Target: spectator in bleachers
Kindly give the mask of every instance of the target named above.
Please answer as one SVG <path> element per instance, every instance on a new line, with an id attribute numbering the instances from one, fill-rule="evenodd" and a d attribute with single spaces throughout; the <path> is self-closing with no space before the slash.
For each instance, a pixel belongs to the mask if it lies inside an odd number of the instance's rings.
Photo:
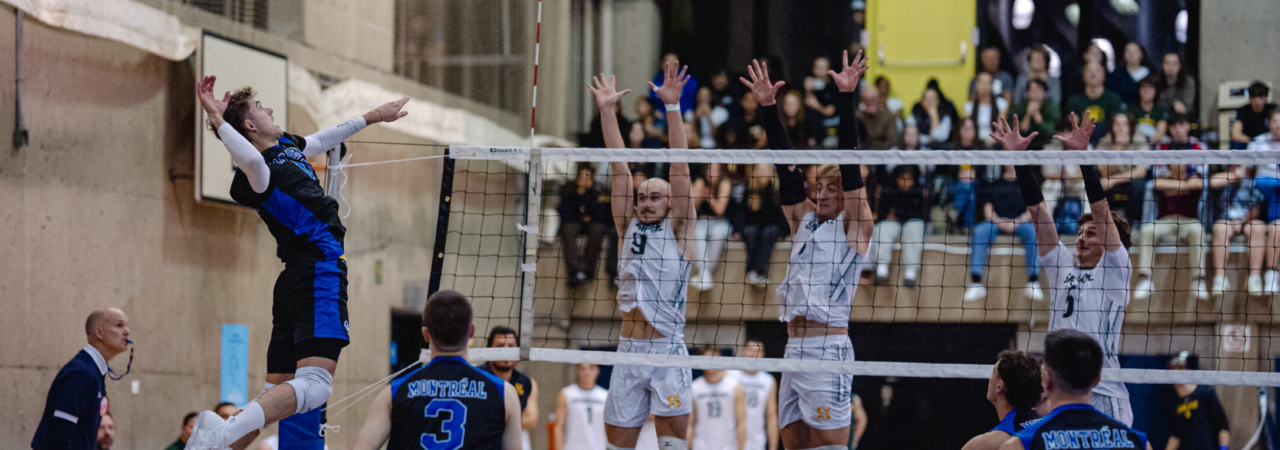
<path id="1" fill-rule="evenodd" d="M 805 106 L 800 91 L 792 90 L 785 93 L 781 102 L 780 114 L 782 122 L 794 144 L 794 149 L 810 149 L 817 147 L 817 139 L 825 132 L 820 119 L 821 113 Z"/>
<path id="2" fill-rule="evenodd" d="M 881 97 L 879 89 L 863 89 L 862 94 L 862 109 L 856 112 L 860 124 L 866 127 L 867 134 L 863 136 L 870 150 L 886 150 L 896 146 L 898 139 L 898 131 L 897 122 L 893 114 L 888 111 Z"/>
<path id="3" fill-rule="evenodd" d="M 1054 104 L 1060 105 L 1062 101 L 1062 89 L 1060 77 L 1050 76 L 1048 69 L 1050 57 L 1047 48 L 1042 44 L 1037 44 L 1029 49 L 1026 54 L 1026 72 L 1019 77 L 1014 92 L 1014 104 L 1027 99 L 1031 80 L 1041 80 L 1045 86 L 1047 98 L 1051 99 Z"/>
<path id="4" fill-rule="evenodd" d="M 1144 165 L 1098 165 L 1101 178 L 1100 183 L 1107 192 L 1109 204 L 1123 219 L 1132 224 L 1139 223 L 1142 215 L 1143 199 L 1145 195 L 1145 184 L 1144 179 L 1148 166 Z M 1143 136 L 1135 133 L 1130 114 L 1118 114 L 1112 118 L 1111 132 L 1104 136 L 1097 148 L 1103 150 L 1144 150 L 1150 147 L 1144 142 L 1134 142 Z"/>
<path id="5" fill-rule="evenodd" d="M 964 104 L 964 115 L 974 119 L 977 126 L 977 137 L 988 148 L 994 144 L 994 140 L 990 136 L 993 123 L 1008 112 L 1009 102 L 1002 96 L 994 91 L 992 76 L 985 71 L 975 76 L 973 90 L 969 101 Z"/>
<path id="6" fill-rule="evenodd" d="M 999 48 L 992 46 L 983 50 L 981 54 L 981 70 L 971 81 L 968 92 L 971 99 L 977 91 L 979 76 L 986 73 L 991 79 L 991 92 L 995 95 L 1003 98 L 1006 104 L 1012 103 L 1012 97 L 1015 84 L 1013 76 L 1000 68 L 1002 54 Z"/>
<path id="7" fill-rule="evenodd" d="M 1266 226 L 1260 219 L 1260 207 L 1263 203 L 1263 195 L 1254 188 L 1254 181 L 1249 175 L 1248 166 L 1238 165 L 1231 165 L 1228 170 L 1211 176 L 1215 179 L 1225 179 L 1226 185 L 1222 195 L 1226 202 L 1226 207 L 1221 217 L 1213 224 L 1211 251 L 1213 259 L 1214 274 L 1211 290 L 1211 295 L 1222 296 L 1229 287 L 1226 275 L 1226 266 L 1230 242 L 1235 236 L 1244 235 L 1246 240 L 1248 268 L 1247 289 L 1251 296 L 1262 295 L 1263 290 L 1262 267 L 1265 248 Z"/>
<path id="8" fill-rule="evenodd" d="M 1268 123 L 1272 115 L 1277 109 L 1277 105 L 1268 102 L 1270 88 L 1266 84 L 1260 81 L 1255 81 L 1248 87 L 1249 100 L 1248 104 L 1237 109 L 1236 118 L 1232 125 L 1231 140 L 1236 143 L 1246 144 L 1252 141 L 1257 137 L 1268 132 Z"/>
<path id="9" fill-rule="evenodd" d="M 710 290 L 714 285 L 713 272 L 723 253 L 727 239 L 733 230 L 727 216 L 732 188 L 730 179 L 722 174 L 723 166 L 718 163 L 705 164 L 702 175 L 693 182 L 692 193 L 695 197 L 698 217 L 695 232 L 698 260 L 694 261 L 696 272 L 690 285 L 699 290 Z"/>
<path id="10" fill-rule="evenodd" d="M 976 167 L 969 165 L 960 165 L 946 171 L 954 171 L 954 180 L 951 185 L 950 191 L 955 215 L 954 222 L 960 229 L 967 230 L 974 224 L 975 202 L 975 193 Z M 977 128 L 972 118 L 963 118 L 960 122 L 954 141 L 953 150 L 987 150 L 977 138 Z"/>
<path id="11" fill-rule="evenodd" d="M 1138 102 L 1129 106 L 1129 110 L 1133 113 L 1136 120 L 1135 133 L 1145 137 L 1146 141 L 1154 144 L 1160 142 L 1166 137 L 1168 124 L 1168 109 L 1157 101 L 1159 92 L 1157 86 L 1158 78 L 1154 75 L 1150 75 L 1140 81 L 1138 91 Z"/>
<path id="12" fill-rule="evenodd" d="M 562 190 L 558 210 L 561 221 L 560 230 L 561 245 L 563 252 L 568 286 L 574 288 L 596 277 L 604 237 L 611 222 L 608 199 L 595 184 L 595 167 L 590 163 L 580 163 L 577 168 L 575 179 Z"/>
<path id="13" fill-rule="evenodd" d="M 715 136 L 717 128 L 729 119 L 729 110 L 715 102 L 713 91 L 709 88 L 704 87 L 699 90 L 693 117 L 699 137 L 698 145 L 691 145 L 690 148 L 699 148 L 710 149 L 716 147 Z"/>
<path id="14" fill-rule="evenodd" d="M 899 150 L 923 150 L 920 133 L 916 125 L 912 124 L 904 125 L 899 142 L 895 145 L 894 149 Z"/>
<path id="15" fill-rule="evenodd" d="M 1263 195 L 1263 209 L 1266 213 L 1264 218 L 1269 230 L 1269 238 L 1267 245 L 1266 266 L 1267 270 L 1264 275 L 1264 293 L 1269 294 L 1280 292 L 1280 277 L 1277 273 L 1277 268 L 1280 268 L 1280 164 L 1266 164 L 1257 166 L 1254 181 L 1255 188 Z M 1258 136 L 1249 146 L 1249 150 L 1280 150 L 1280 110 L 1272 113 L 1268 125 L 1269 132 Z"/>
<path id="16" fill-rule="evenodd" d="M 903 119 L 905 104 L 901 98 L 893 97 L 891 91 L 891 84 L 889 79 L 882 75 L 875 78 L 875 86 L 888 111 L 895 117 L 899 119 Z"/>
<path id="17" fill-rule="evenodd" d="M 1191 116 L 1195 117 L 1196 82 L 1194 77 L 1189 74 L 1179 54 L 1170 52 L 1164 55 L 1162 61 L 1162 70 L 1156 84 L 1159 91 L 1158 101 L 1165 106 L 1168 111 L 1185 113 Z"/>
<path id="18" fill-rule="evenodd" d="M 826 57 L 816 57 L 812 64 L 812 72 L 804 81 L 804 105 L 820 113 L 823 126 L 826 131 L 822 136 L 817 136 L 819 146 L 826 148 L 836 148 L 835 132 L 839 119 L 836 115 L 836 109 L 835 100 L 839 91 L 829 75 L 830 63 Z"/>
<path id="19" fill-rule="evenodd" d="M 1002 176 L 985 182 L 980 189 L 984 221 L 975 225 L 970 241 L 970 261 L 971 281 L 963 296 L 966 302 L 978 301 L 986 297 L 987 291 L 983 284 L 983 275 L 991 245 L 999 234 L 1015 234 L 1023 248 L 1025 256 L 1025 267 L 1028 280 L 1024 295 L 1029 299 L 1039 301 L 1043 299 L 1043 293 L 1038 282 L 1039 266 L 1039 251 L 1036 244 L 1036 234 L 1034 225 L 1030 221 L 1030 214 L 1022 199 L 1013 166 L 1002 166 Z"/>
<path id="20" fill-rule="evenodd" d="M 1042 150 L 1050 140 L 1055 130 L 1055 126 L 1061 117 L 1060 107 L 1054 100 L 1047 95 L 1048 86 L 1045 81 L 1037 78 L 1030 81 L 1024 98 L 1014 105 L 1010 113 L 1020 118 L 1019 124 L 1022 134 L 1028 134 L 1038 132 L 1029 145 L 1028 150 Z"/>
<path id="21" fill-rule="evenodd" d="M 730 78 L 726 69 L 718 69 L 712 76 L 710 80 L 711 99 L 714 106 L 719 106 L 731 111 L 738 108 L 739 90 L 736 84 L 730 82 Z"/>
<path id="22" fill-rule="evenodd" d="M 903 272 L 903 286 L 910 288 L 916 285 L 923 247 L 925 224 L 928 219 L 927 191 L 921 183 L 921 175 L 918 165 L 899 165 L 892 170 L 892 182 L 884 185 L 880 192 L 877 217 L 881 220 L 875 227 L 874 238 L 876 253 L 876 285 L 889 285 L 889 264 L 892 258 L 892 247 L 895 242 L 901 242 L 901 264 Z"/>
<path id="23" fill-rule="evenodd" d="M 739 118 L 741 123 L 743 134 L 740 140 L 740 147 L 720 147 L 724 148 L 762 149 L 766 147 L 767 143 L 765 134 L 761 123 L 761 119 L 759 115 L 760 107 L 759 103 L 751 93 L 747 92 L 741 98 L 742 113 Z"/>
<path id="24" fill-rule="evenodd" d="M 702 141 L 698 128 L 695 122 L 691 120 L 687 121 L 683 121 L 682 126 L 684 127 L 687 140 L 687 148 L 694 149 L 701 147 Z"/>
<path id="25" fill-rule="evenodd" d="M 1107 78 L 1106 83 L 1107 89 L 1118 94 L 1126 104 L 1135 104 L 1138 99 L 1138 83 L 1150 74 L 1150 70 L 1147 66 L 1147 54 L 1145 48 L 1136 42 L 1130 42 L 1124 46 L 1123 60 L 1124 65 L 1111 72 Z"/>
<path id="26" fill-rule="evenodd" d="M 1204 253 L 1204 227 L 1199 218 L 1200 197 L 1205 186 L 1204 180 L 1205 176 L 1200 165 L 1163 165 L 1151 167 L 1154 178 L 1155 204 L 1157 211 L 1156 220 L 1140 229 L 1138 280 L 1131 296 L 1134 300 L 1144 300 L 1150 297 L 1153 285 L 1151 278 L 1156 237 L 1175 237 L 1179 243 L 1184 244 L 1190 256 L 1191 290 L 1197 299 L 1206 301 L 1209 297 L 1208 288 L 1203 277 Z M 1157 150 L 1195 149 L 1204 150 L 1205 146 L 1189 134 L 1190 124 L 1187 114 L 1177 112 L 1170 114 L 1169 127 L 1171 141 L 1156 145 Z"/>
<path id="27" fill-rule="evenodd" d="M 628 148 L 643 149 L 662 148 L 662 143 L 660 139 L 650 135 L 646 131 L 646 126 L 640 121 L 632 122 L 628 137 Z"/>
<path id="28" fill-rule="evenodd" d="M 922 94 L 921 100 L 913 106 L 912 114 L 908 121 L 914 123 L 920 131 L 925 143 L 934 148 L 945 149 L 952 138 L 954 125 L 958 122 L 958 115 L 954 106 L 943 94 L 940 90 L 936 79 L 931 79 Z"/>
<path id="29" fill-rule="evenodd" d="M 693 110 L 696 96 L 699 86 L 698 80 L 690 75 L 682 90 L 680 100 L 681 110 L 682 114 L 687 114 Z M 668 64 L 679 67 L 679 60 L 678 55 L 671 53 L 666 53 L 658 65 L 659 69 L 653 78 L 652 83 L 658 87 L 662 87 L 664 80 L 664 73 L 661 68 Z M 661 105 L 662 102 L 657 95 L 657 89 L 649 89 L 649 95 L 647 99 L 653 105 Z M 645 98 L 647 97 L 641 96 L 638 98 Z"/>
<path id="30" fill-rule="evenodd" d="M 636 119 L 634 123 L 641 125 L 645 136 L 657 140 L 657 144 L 652 147 L 642 147 L 645 148 L 660 148 L 663 140 L 666 136 L 666 124 L 665 120 L 659 120 L 652 103 L 647 98 L 641 97 L 637 97 L 634 103 L 634 111 Z"/>
<path id="31" fill-rule="evenodd" d="M 775 245 L 779 238 L 789 234 L 780 224 L 779 219 L 783 215 L 776 213 L 780 207 L 773 164 L 756 164 L 752 168 L 740 201 L 738 219 L 742 241 L 746 247 L 747 259 L 746 283 L 762 289 L 767 284 L 769 263 Z"/>
<path id="32" fill-rule="evenodd" d="M 1073 96 L 1067 101 L 1064 112 L 1073 112 L 1083 116 L 1087 113 L 1098 124 L 1091 139 L 1091 143 L 1096 144 L 1100 138 L 1109 132 L 1109 125 L 1111 117 L 1123 111 L 1124 105 L 1119 95 L 1105 88 L 1106 71 L 1102 64 L 1095 62 L 1090 62 L 1083 68 L 1084 91 Z"/>

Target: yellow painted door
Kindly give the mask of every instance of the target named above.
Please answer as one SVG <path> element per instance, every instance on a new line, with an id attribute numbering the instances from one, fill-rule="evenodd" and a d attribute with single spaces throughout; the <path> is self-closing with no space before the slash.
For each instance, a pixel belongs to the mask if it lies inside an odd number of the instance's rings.
<path id="1" fill-rule="evenodd" d="M 944 93 L 960 110 L 968 95 L 967 90 L 979 53 L 971 41 L 976 25 L 976 0 L 882 0 L 868 3 L 867 28 L 870 32 L 870 81 L 882 74 L 892 82 L 892 95 L 902 99 L 906 105 L 906 115 L 919 99 L 929 78 L 937 78 Z"/>

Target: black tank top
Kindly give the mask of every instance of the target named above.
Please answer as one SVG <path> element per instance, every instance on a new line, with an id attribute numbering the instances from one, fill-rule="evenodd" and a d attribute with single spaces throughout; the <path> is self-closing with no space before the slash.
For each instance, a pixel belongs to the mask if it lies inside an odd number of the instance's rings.
<path id="1" fill-rule="evenodd" d="M 391 386 L 392 397 L 391 428 L 388 450 L 415 450 L 500 449 L 505 425 L 504 380 L 470 365 L 463 358 L 455 356 L 443 356 L 434 358 L 424 366 L 392 381 Z"/>
<path id="2" fill-rule="evenodd" d="M 532 388 L 532 382 L 530 378 L 517 370 L 512 369 L 512 378 L 510 382 L 515 389 L 520 402 L 521 413 L 526 409 L 528 401 Z M 500 379 L 496 374 L 488 362 L 476 367 L 482 370 Z"/>

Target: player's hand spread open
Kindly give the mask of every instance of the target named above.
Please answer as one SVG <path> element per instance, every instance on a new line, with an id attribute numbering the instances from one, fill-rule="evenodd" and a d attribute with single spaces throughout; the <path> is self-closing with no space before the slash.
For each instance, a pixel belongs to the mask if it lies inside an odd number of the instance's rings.
<path id="1" fill-rule="evenodd" d="M 1072 125 L 1072 130 L 1066 133 L 1054 136 L 1054 139 L 1062 143 L 1065 149 L 1072 150 L 1087 150 L 1090 138 L 1096 127 L 1091 115 L 1086 115 L 1082 121 L 1074 112 L 1070 114 L 1070 121 Z"/>
<path id="2" fill-rule="evenodd" d="M 857 89 L 858 83 L 862 76 L 868 68 L 868 58 L 864 57 L 861 49 L 856 55 L 851 64 L 847 50 L 843 52 L 842 69 L 839 73 L 833 70 L 829 70 L 828 73 L 832 78 L 840 92 L 853 92 Z"/>
<path id="3" fill-rule="evenodd" d="M 679 104 L 683 89 L 689 78 L 686 74 L 688 67 L 686 66 L 681 67 L 678 62 L 672 63 L 663 62 L 664 77 L 663 84 L 660 88 L 651 81 L 648 83 L 650 87 L 665 104 Z"/>
<path id="4" fill-rule="evenodd" d="M 588 88 L 592 91 L 596 99 L 598 108 L 602 110 L 616 111 L 617 104 L 620 99 L 631 92 L 631 89 L 627 89 L 620 92 L 616 91 L 616 81 L 613 75 L 607 77 L 602 73 L 598 76 L 593 76 L 593 84 L 588 84 Z"/>
<path id="5" fill-rule="evenodd" d="M 1038 136 L 1038 132 L 1033 132 L 1026 137 L 1020 136 L 1019 119 L 1016 113 L 1013 117 L 1013 122 L 1012 127 L 1004 117 L 1000 117 L 998 121 L 992 123 L 992 129 L 990 136 L 1006 150 L 1013 150 L 1018 151 L 1025 150 L 1033 139 Z"/>
<path id="6" fill-rule="evenodd" d="M 779 89 L 785 85 L 785 81 L 780 81 L 772 83 L 768 74 L 767 63 L 762 63 L 754 59 L 752 65 L 748 66 L 748 72 L 751 79 L 749 82 L 746 78 L 740 77 L 740 81 L 751 90 L 758 103 L 762 106 L 770 106 L 776 104 L 776 95 Z"/>

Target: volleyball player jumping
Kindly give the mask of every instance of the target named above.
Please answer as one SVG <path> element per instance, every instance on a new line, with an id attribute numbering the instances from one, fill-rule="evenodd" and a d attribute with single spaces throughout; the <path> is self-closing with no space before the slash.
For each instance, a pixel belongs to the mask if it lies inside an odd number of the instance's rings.
<path id="1" fill-rule="evenodd" d="M 632 175 L 626 162 L 612 162 L 612 209 L 617 230 L 622 240 L 620 248 L 618 302 L 623 315 L 618 352 L 683 356 L 688 354 L 683 339 L 689 276 L 696 251 L 694 235 L 696 217 L 695 204 L 690 200 L 691 181 L 688 163 L 670 163 L 670 183 L 655 177 L 645 181 L 634 192 Z M 655 424 L 659 446 L 662 450 L 688 450 L 686 438 L 691 408 L 691 370 L 687 368 L 665 368 L 618 364 L 613 370 L 604 415 L 609 450 L 635 448 L 642 427 L 650 414 L 656 415 Z M 650 83 L 666 106 L 670 144 L 672 148 L 688 148 L 679 106 L 681 92 L 688 78 L 678 63 L 664 63 L 664 81 L 660 88 Z M 612 76 L 607 79 L 601 74 L 592 87 L 600 112 L 604 139 L 608 148 L 626 148 L 616 118 L 618 100 L 631 90 L 617 91 Z"/>
<path id="2" fill-rule="evenodd" d="M 1019 165 L 1015 170 L 1021 192 L 1035 226 L 1039 253 L 1049 285 L 1051 304 L 1049 330 L 1074 329 L 1086 333 L 1100 344 L 1104 352 L 1104 368 L 1119 368 L 1118 350 L 1125 311 L 1129 301 L 1132 266 L 1127 249 L 1130 245 L 1129 224 L 1111 211 L 1100 181 L 1099 171 L 1095 165 L 1081 165 L 1081 172 L 1091 211 L 1078 219 L 1079 229 L 1074 255 L 1059 239 L 1053 217 L 1045 202 L 1031 166 Z M 1092 403 L 1097 410 L 1127 425 L 1132 425 L 1133 417 L 1127 389 L 1122 382 L 1102 381 L 1093 388 Z M 1015 114 L 1012 126 L 1003 118 L 993 125 L 992 136 L 1007 150 L 1025 150 L 1037 133 L 1024 137 L 1020 136 L 1018 118 Z M 1069 117 L 1074 128 L 1068 133 L 1055 136 L 1067 149 L 1087 149 L 1089 138 L 1095 127 L 1092 117 L 1086 116 L 1082 123 L 1074 113 Z"/>
<path id="3" fill-rule="evenodd" d="M 867 253 L 874 224 L 859 166 L 855 165 L 825 165 L 818 167 L 815 201 L 808 201 L 801 171 L 793 166 L 778 166 L 781 202 L 794 236 L 786 277 L 777 290 L 782 321 L 786 322 L 789 336 L 784 358 L 830 361 L 854 361 L 854 353 L 848 334 L 849 315 L 861 268 L 868 260 Z M 847 448 L 852 416 L 850 405 L 852 374 L 787 372 L 783 374 L 779 390 L 778 412 L 784 448 L 834 450 Z M 840 92 L 836 101 L 839 118 L 838 137 L 840 149 L 858 149 L 859 142 L 853 101 L 858 80 L 867 69 L 867 61 L 859 51 L 851 65 L 846 51 L 841 72 L 829 71 Z M 761 115 L 771 149 L 791 149 L 791 144 L 776 110 L 776 92 L 786 83 L 770 81 L 766 64 L 754 62 L 748 69 L 751 80 L 742 79 L 762 107 Z"/>

